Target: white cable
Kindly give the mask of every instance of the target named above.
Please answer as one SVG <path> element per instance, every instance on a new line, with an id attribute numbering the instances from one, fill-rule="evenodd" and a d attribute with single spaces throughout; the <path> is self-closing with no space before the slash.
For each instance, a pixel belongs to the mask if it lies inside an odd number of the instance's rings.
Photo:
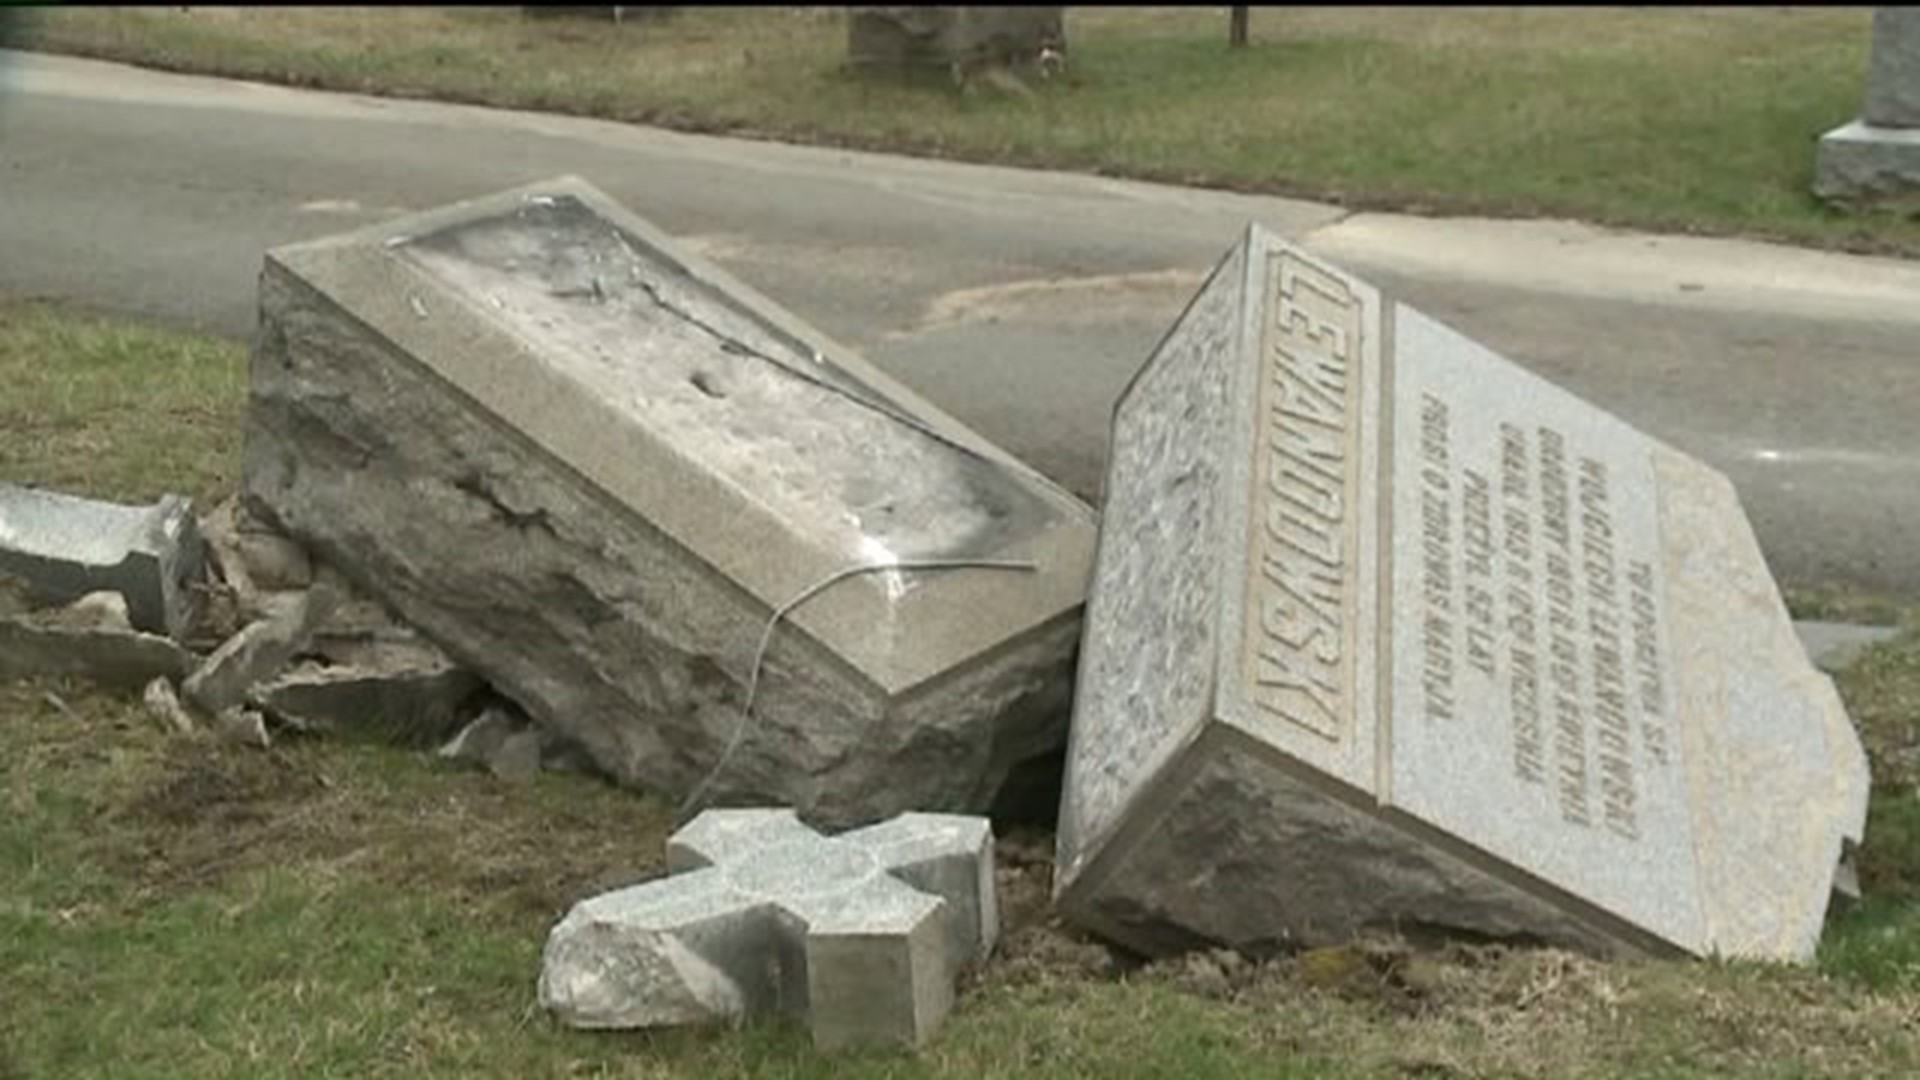
<path id="1" fill-rule="evenodd" d="M 1029 561 L 980 558 L 886 561 L 852 566 L 837 571 L 807 587 L 774 610 L 763 629 L 750 671 L 741 720 L 723 753 L 702 781 L 683 802 L 676 814 L 676 820 L 682 822 L 723 772 L 744 738 L 753 720 L 753 710 L 765 657 L 775 628 L 794 609 L 831 586 L 849 578 L 873 572 L 964 569 L 992 569 L 1037 572 L 1037 564 Z"/>

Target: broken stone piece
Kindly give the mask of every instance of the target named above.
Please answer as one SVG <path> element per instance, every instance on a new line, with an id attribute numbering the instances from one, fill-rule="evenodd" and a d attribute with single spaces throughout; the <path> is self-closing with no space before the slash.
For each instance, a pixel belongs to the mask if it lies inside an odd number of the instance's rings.
<path id="1" fill-rule="evenodd" d="M 477 677 L 454 664 L 437 646 L 391 618 L 378 603 L 360 595 L 331 568 L 321 566 L 315 578 L 339 595 L 329 615 L 317 622 L 306 644 L 297 651 L 289 666 L 252 687 L 247 699 L 277 721 L 295 729 L 313 732 L 355 731 L 410 745 L 436 745 L 455 729 L 461 705 L 484 685 Z M 299 602 L 299 592 L 255 593 L 244 608 L 257 619 L 279 618 Z"/>
<path id="2" fill-rule="evenodd" d="M 222 711 L 214 717 L 213 728 L 218 737 L 230 742 L 265 749 L 271 748 L 271 740 L 261 713 L 251 708 L 236 706 Z"/>
<path id="3" fill-rule="evenodd" d="M 1863 837 L 1870 782 L 1864 750 L 1831 679 L 1811 666 L 1728 478 L 1257 226 L 1224 258 L 1118 403 L 1058 831 L 1056 897 L 1066 918 L 1142 953 L 1335 945 L 1371 928 L 1414 927 L 1548 942 L 1599 952 L 1806 961 L 1817 946 L 1843 854 Z"/>
<path id="4" fill-rule="evenodd" d="M 253 688 L 250 699 L 285 724 L 312 732 L 355 730 L 378 733 L 407 744 L 433 743 L 445 739 L 456 723 L 459 707 L 484 685 L 476 676 L 454 664 L 440 649 L 405 628 L 387 622 L 376 631 L 356 631 L 336 625 L 337 617 L 319 627 L 295 664 Z"/>
<path id="5" fill-rule="evenodd" d="M 201 523 L 202 532 L 224 579 L 243 596 L 255 591 L 268 592 L 306 589 L 314 582 L 314 568 L 305 547 L 275 531 L 249 511 L 240 496 L 232 496 L 220 503 Z"/>
<path id="6" fill-rule="evenodd" d="M 70 629 L 116 632 L 133 632 L 128 604 L 123 594 L 110 591 L 100 591 L 85 595 L 62 608 L 44 612 L 39 617 L 42 624 Z"/>
<path id="7" fill-rule="evenodd" d="M 65 608 L 38 611 L 0 620 L 0 678 L 70 675 L 116 687 L 143 687 L 157 677 L 179 678 L 189 670 L 193 658 L 172 638 L 135 631 L 128 622 L 126 601 L 120 593 L 105 592 L 87 595 Z"/>
<path id="8" fill-rule="evenodd" d="M 243 703 L 252 688 L 280 671 L 309 640 L 316 624 L 328 615 L 339 596 L 333 588 L 318 586 L 309 592 L 284 594 L 286 599 L 267 617 L 250 624 L 215 650 L 187 679 L 183 686 L 184 697 L 209 715 L 216 716 Z"/>
<path id="9" fill-rule="evenodd" d="M 183 706 L 171 681 L 163 677 L 152 679 L 143 692 L 143 703 L 150 716 L 164 728 L 178 734 L 191 734 L 195 729 L 195 725 Z"/>
<path id="10" fill-rule="evenodd" d="M 818 824 L 858 825 L 908 810 L 987 811 L 1014 766 L 1062 746 L 1095 518 L 1081 501 L 580 180 L 562 178 L 269 253 L 260 278 L 260 331 L 252 357 L 244 488 L 250 505 L 552 730 L 577 742 L 615 780 L 678 800 L 789 805 Z"/>
<path id="11" fill-rule="evenodd" d="M 497 753 L 514 735 L 531 728 L 530 723 L 499 706 L 489 706 L 437 751 L 439 757 L 488 767 Z"/>
<path id="12" fill-rule="evenodd" d="M 512 708 L 501 704 L 490 704 L 437 751 L 440 757 L 469 763 L 485 768 L 501 779 L 528 780 L 543 767 L 582 771 L 578 749 L 563 737 L 542 729 Z"/>
<path id="13" fill-rule="evenodd" d="M 30 585 L 35 606 L 63 605 L 94 591 L 114 591 L 125 597 L 133 629 L 183 639 L 193 622 L 197 594 L 192 586 L 202 574 L 204 555 L 190 500 L 170 494 L 151 507 L 132 507 L 0 483 L 0 571 L 21 578 Z"/>
<path id="14" fill-rule="evenodd" d="M 789 810 L 749 809 L 704 811 L 668 841 L 668 877 L 581 901 L 554 929 L 545 947 L 539 1000 L 566 1024 L 581 1028 L 631 1028 L 723 1022 L 778 1011 L 810 1024 L 817 1047 L 858 1043 L 923 1044 L 951 1007 L 958 970 L 989 955 L 999 934 L 991 828 L 984 817 L 912 813 L 830 839 L 815 832 Z"/>
<path id="15" fill-rule="evenodd" d="M 407 743 L 444 738 L 456 719 L 458 707 L 483 685 L 474 675 L 452 664 L 437 650 L 415 650 L 394 646 L 374 646 L 360 651 L 361 661 L 303 661 L 254 687 L 249 699 L 281 721 L 302 730 L 322 733 L 350 730 L 377 731 Z"/>
<path id="16" fill-rule="evenodd" d="M 518 782 L 529 781 L 538 774 L 542 765 L 541 742 L 540 732 L 533 730 L 524 730 L 508 736 L 497 749 L 488 764 L 490 771 L 500 779 Z"/>
<path id="17" fill-rule="evenodd" d="M 23 579 L 11 574 L 0 573 L 0 618 L 7 618 L 26 614 L 35 608 L 32 597 L 33 592 L 29 584 Z"/>
<path id="18" fill-rule="evenodd" d="M 238 535 L 241 498 L 236 495 L 223 500 L 201 519 L 199 524 L 211 573 L 228 586 L 237 602 L 243 603 L 258 591 L 239 550 Z"/>

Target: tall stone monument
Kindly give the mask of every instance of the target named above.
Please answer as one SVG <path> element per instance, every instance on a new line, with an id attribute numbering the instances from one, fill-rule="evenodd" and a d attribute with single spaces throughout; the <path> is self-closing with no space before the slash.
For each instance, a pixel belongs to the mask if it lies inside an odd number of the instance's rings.
<path id="1" fill-rule="evenodd" d="M 1920 7 L 1881 7 L 1875 13 L 1865 101 L 1861 118 L 1825 134 L 1820 141 L 1814 190 L 1817 195 L 1836 202 L 1888 206 L 1920 212 Z"/>
<path id="2" fill-rule="evenodd" d="M 693 805 L 785 804 L 822 826 L 866 824 L 907 810 L 986 811 L 1011 770 L 1063 745 L 1081 608 L 1096 529 L 1088 507 L 880 372 L 578 180 L 560 179 L 270 253 L 260 280 L 261 326 L 253 356 L 243 484 L 249 503 L 551 729 L 580 744 L 609 775 Z"/>
<path id="3" fill-rule="evenodd" d="M 1243 948 L 1336 942 L 1364 928 L 1429 926 L 1599 950 L 1805 958 L 1816 944 L 1840 861 L 1862 834 L 1868 789 L 1867 762 L 1831 681 L 1808 663 L 1729 481 L 1710 469 L 1257 227 L 1223 260 L 1118 402 L 1058 836 L 1056 895 L 1070 919 L 1149 955 L 1215 942 Z"/>

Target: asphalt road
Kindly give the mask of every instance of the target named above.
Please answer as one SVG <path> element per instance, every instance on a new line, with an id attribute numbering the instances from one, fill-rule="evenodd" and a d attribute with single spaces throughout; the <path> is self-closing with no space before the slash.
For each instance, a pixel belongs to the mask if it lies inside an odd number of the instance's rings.
<path id="1" fill-rule="evenodd" d="M 588 120 L 286 90 L 53 57 L 0 55 L 0 292 L 51 297 L 243 338 L 252 332 L 254 279 L 266 248 L 563 173 L 578 174 L 689 243 L 1077 492 L 1096 498 L 1112 400 L 1212 265 L 1252 219 L 1302 242 L 1503 354 L 1726 471 L 1736 483 L 1776 575 L 1789 580 L 1837 580 L 1920 594 L 1920 264 L 1745 243 L 1611 233 L 1570 224 L 1427 220 L 1225 193 L 679 134 Z"/>

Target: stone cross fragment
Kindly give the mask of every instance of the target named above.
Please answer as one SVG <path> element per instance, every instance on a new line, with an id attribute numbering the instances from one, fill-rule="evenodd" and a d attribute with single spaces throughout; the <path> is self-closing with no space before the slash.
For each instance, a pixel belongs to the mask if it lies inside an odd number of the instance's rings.
<path id="1" fill-rule="evenodd" d="M 203 562 L 202 546 L 190 501 L 172 494 L 147 507 L 118 505 L 45 490 L 0 484 L 0 572 L 25 580 L 37 606 L 61 606 L 98 591 L 112 591 L 124 597 L 133 629 L 181 638 L 194 616 L 196 604 L 191 584 L 199 578 Z"/>
<path id="2" fill-rule="evenodd" d="M 669 839 L 667 862 L 670 876 L 584 900 L 553 929 L 545 949 L 539 993 L 542 1004 L 570 1026 L 595 1030 L 724 1022 L 776 1011 L 810 1022 L 815 1045 L 826 1049 L 852 1043 L 923 1044 L 952 1005 L 957 971 L 991 953 L 998 931 L 991 827 L 984 817 L 914 813 L 833 837 L 821 836 L 787 809 L 706 810 Z"/>

